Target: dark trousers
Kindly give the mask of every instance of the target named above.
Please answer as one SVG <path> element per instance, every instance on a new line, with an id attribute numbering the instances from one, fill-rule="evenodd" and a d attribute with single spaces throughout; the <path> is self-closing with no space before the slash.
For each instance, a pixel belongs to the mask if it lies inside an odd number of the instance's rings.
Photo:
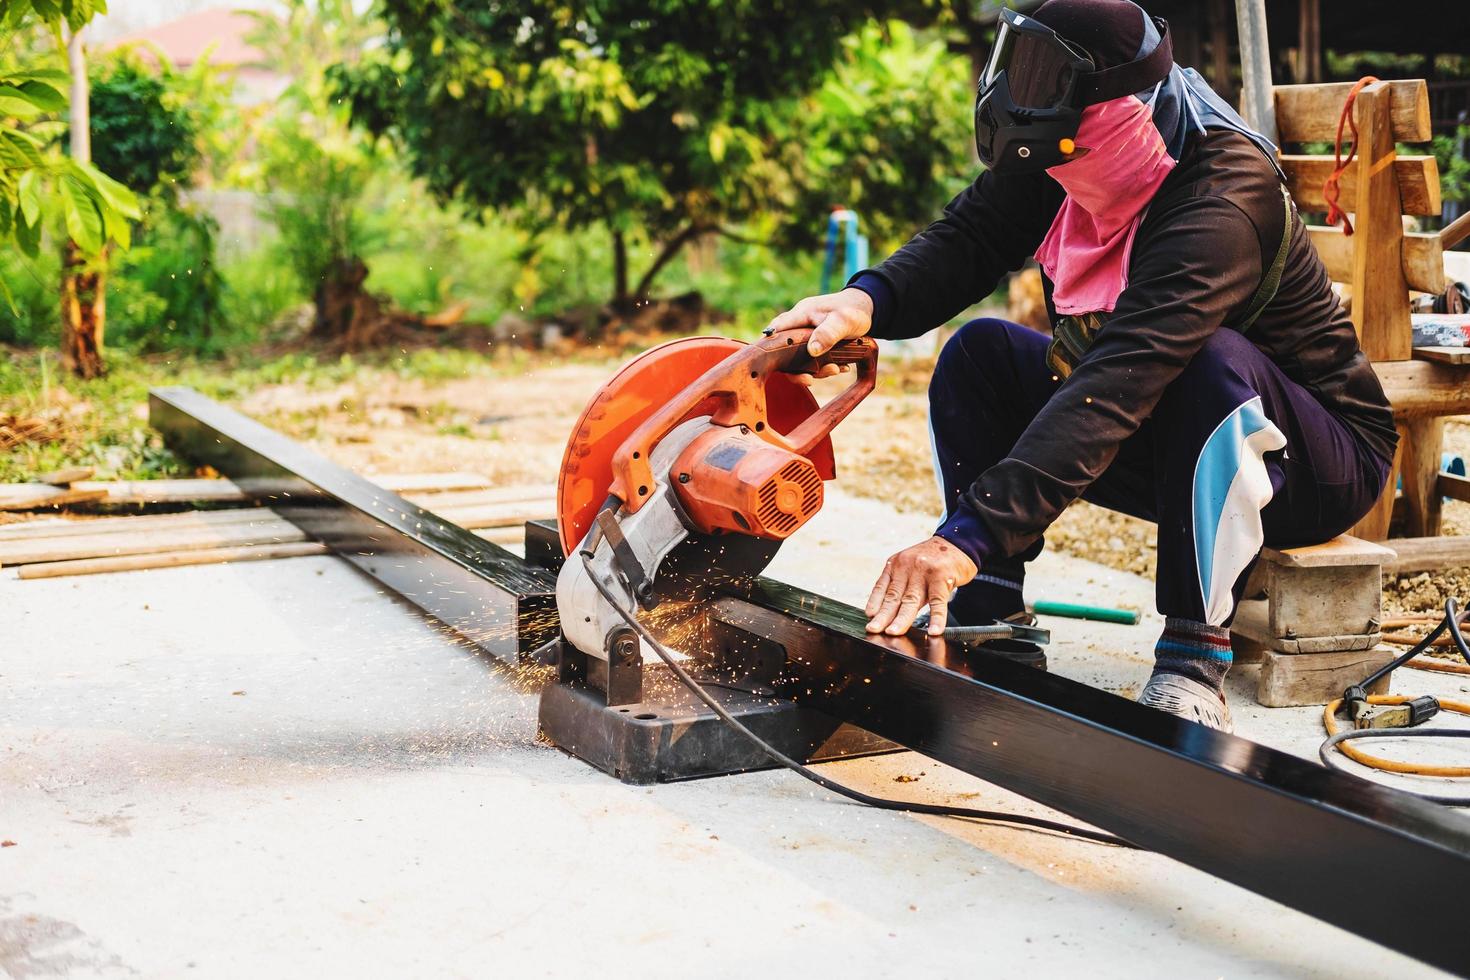
<path id="1" fill-rule="evenodd" d="M 1373 506 L 1386 480 L 1388 464 L 1360 443 L 1350 429 L 1237 331 L 1219 329 L 1166 391 L 1143 426 L 1121 445 L 1113 464 L 1082 495 L 1089 502 L 1158 523 L 1157 606 L 1162 615 L 1227 627 L 1261 545 L 1284 546 L 1323 542 L 1350 528 Z M 1027 328 L 995 318 L 966 323 L 945 345 L 930 385 L 930 423 L 944 506 L 951 510 L 978 475 L 1004 458 L 1061 383 L 1044 361 L 1049 339 Z M 1017 581 L 1044 544 L 1040 539 L 1020 555 L 987 563 L 981 573 Z M 954 608 L 963 621 L 968 586 L 956 596 Z M 986 591 L 983 581 L 970 590 L 974 596 Z"/>

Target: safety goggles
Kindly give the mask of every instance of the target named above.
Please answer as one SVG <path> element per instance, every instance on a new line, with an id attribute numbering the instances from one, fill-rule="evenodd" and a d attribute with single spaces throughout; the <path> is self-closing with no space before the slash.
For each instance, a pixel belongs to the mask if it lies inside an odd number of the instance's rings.
<path id="1" fill-rule="evenodd" d="M 1095 72 L 1095 63 L 1086 53 L 1066 41 L 1050 28 L 1033 19 L 1009 9 L 1002 9 L 992 53 L 980 78 L 978 94 L 983 97 L 1004 75 L 1012 104 L 1018 107 L 1039 110 L 1058 109 L 1072 104 L 1083 77 Z"/>

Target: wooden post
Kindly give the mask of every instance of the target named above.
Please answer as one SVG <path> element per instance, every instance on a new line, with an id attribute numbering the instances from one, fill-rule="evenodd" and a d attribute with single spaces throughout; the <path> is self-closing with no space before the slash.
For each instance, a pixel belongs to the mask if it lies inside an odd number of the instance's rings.
<path id="1" fill-rule="evenodd" d="M 103 346 L 105 323 L 106 248 L 96 255 L 85 255 L 73 240 L 64 244 L 60 294 L 62 329 L 60 354 L 63 367 L 82 378 L 94 378 L 104 373 Z M 82 162 L 91 162 L 88 83 L 82 31 L 71 32 L 68 42 L 68 60 L 70 75 L 70 151 L 73 158 Z"/>
<path id="2" fill-rule="evenodd" d="M 1320 16 L 1320 0 L 1299 0 L 1299 36 L 1296 80 L 1301 83 L 1319 83 L 1322 79 L 1321 23 Z"/>
<path id="3" fill-rule="evenodd" d="M 1438 416 L 1405 419 L 1400 425 L 1402 448 L 1400 460 L 1405 508 L 1404 537 L 1431 537 L 1441 532 L 1442 497 L 1438 484 L 1443 440 L 1444 420 Z"/>
<path id="4" fill-rule="evenodd" d="M 1401 196 L 1394 163 L 1396 156 L 1391 117 L 1390 83 L 1378 82 L 1361 89 L 1355 100 L 1358 141 L 1356 165 L 1357 191 L 1354 238 L 1351 317 L 1365 353 L 1374 361 L 1405 360 L 1412 356 L 1412 334 L 1402 256 L 1403 233 Z"/>
<path id="5" fill-rule="evenodd" d="M 1271 71 L 1271 54 L 1267 30 L 1265 0 L 1236 0 L 1236 7 L 1242 77 L 1241 110 L 1246 122 L 1273 142 L 1277 141 Z"/>
<path id="6" fill-rule="evenodd" d="M 1222 98 L 1229 103 L 1235 103 L 1234 83 L 1231 70 L 1229 26 L 1229 0 L 1211 0 L 1208 10 L 1209 18 L 1211 57 L 1211 85 Z"/>

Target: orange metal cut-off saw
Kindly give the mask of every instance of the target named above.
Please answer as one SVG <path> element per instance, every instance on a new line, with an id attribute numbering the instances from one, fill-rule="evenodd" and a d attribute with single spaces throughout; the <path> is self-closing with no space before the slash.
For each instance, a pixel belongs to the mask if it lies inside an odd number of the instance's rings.
<path id="1" fill-rule="evenodd" d="M 878 350 L 870 338 L 844 341 L 816 360 L 807 353 L 808 329 L 778 333 L 749 345 L 722 338 L 691 338 L 660 345 L 630 362 L 596 394 L 578 422 L 568 446 L 558 484 L 558 526 L 564 553 L 590 556 L 588 561 L 566 561 L 558 576 L 556 598 L 564 640 L 592 658 L 607 659 L 614 645 L 638 643 L 604 590 L 628 609 L 651 609 L 667 597 L 694 598 L 711 577 L 741 578 L 758 574 L 770 562 L 780 542 L 809 520 L 823 504 L 823 482 L 836 476 L 829 433 L 874 388 Z M 852 365 L 853 383 L 822 406 L 791 374 L 812 372 L 827 364 Z"/>

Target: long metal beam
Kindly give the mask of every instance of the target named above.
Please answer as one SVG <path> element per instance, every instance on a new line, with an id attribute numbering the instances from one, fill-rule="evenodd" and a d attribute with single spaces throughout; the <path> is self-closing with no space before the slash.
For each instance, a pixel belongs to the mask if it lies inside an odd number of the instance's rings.
<path id="1" fill-rule="evenodd" d="M 714 617 L 786 647 L 789 669 L 778 693 L 1170 857 L 1451 972 L 1470 972 L 1470 932 L 1433 921 L 1424 910 L 1461 905 L 1470 870 L 1470 819 L 1449 809 L 1253 742 L 1184 721 L 1075 681 L 947 644 L 868 636 L 860 610 L 769 579 L 748 600 L 724 599 L 715 604 Z"/>
<path id="2" fill-rule="evenodd" d="M 183 386 L 150 390 L 150 421 L 175 451 L 196 463 L 207 464 L 235 481 L 249 497 L 270 507 L 382 584 L 457 631 L 476 646 L 507 662 L 516 662 L 555 635 L 554 575 L 378 486 L 246 416 Z"/>
<path id="3" fill-rule="evenodd" d="M 1452 972 L 1470 971 L 1470 931 L 1448 926 L 1428 910 L 1457 907 L 1470 874 L 1470 820 L 1448 809 L 1258 744 L 1187 723 L 1079 683 L 947 645 L 868 637 L 860 611 L 815 594 L 763 579 L 754 592 L 713 602 L 709 614 L 729 626 L 783 645 L 788 661 L 781 694 L 1161 853 Z M 483 638 L 488 630 L 497 651 L 524 651 L 546 637 L 550 569 L 536 567 L 349 473 L 279 435 L 192 392 L 176 389 L 153 393 L 154 419 L 176 449 L 254 487 L 288 517 L 442 620 Z M 511 614 L 530 605 L 536 615 Z"/>

